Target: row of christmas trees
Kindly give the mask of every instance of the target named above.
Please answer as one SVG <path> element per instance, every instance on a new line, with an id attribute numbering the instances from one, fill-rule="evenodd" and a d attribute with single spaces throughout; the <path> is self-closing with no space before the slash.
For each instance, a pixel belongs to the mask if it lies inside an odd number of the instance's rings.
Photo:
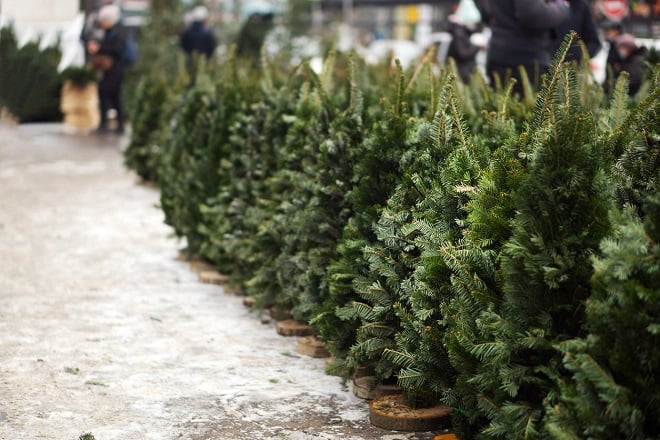
<path id="1" fill-rule="evenodd" d="M 528 86 L 522 99 L 511 96 L 511 83 L 488 86 L 479 74 L 468 85 L 456 80 L 451 66 L 444 70 L 423 61 L 409 73 L 386 66 L 370 67 L 351 56 L 329 54 L 320 74 L 302 64 L 291 71 L 264 60 L 258 72 L 232 58 L 219 65 L 199 63 L 189 79 L 180 74 L 178 81 L 155 69 L 138 86 L 131 143 L 125 151 L 126 164 L 145 179 L 158 182 L 166 221 L 187 244 L 187 252 L 210 261 L 230 277 L 233 288 L 256 299 L 258 307 L 274 306 L 291 311 L 295 319 L 311 323 L 341 367 L 370 367 L 381 380 L 396 379 L 411 407 L 443 402 L 453 408 L 452 425 L 461 438 L 530 439 L 651 439 L 660 436 L 660 234 L 660 69 L 656 65 L 637 101 L 628 99 L 625 73 L 607 99 L 585 65 L 561 63 L 566 41 L 539 93 Z"/>

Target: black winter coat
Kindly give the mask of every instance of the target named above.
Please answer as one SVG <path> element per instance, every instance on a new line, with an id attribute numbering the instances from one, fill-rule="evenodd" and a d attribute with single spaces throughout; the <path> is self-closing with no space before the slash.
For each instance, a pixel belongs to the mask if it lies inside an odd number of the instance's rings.
<path id="1" fill-rule="evenodd" d="M 485 12 L 487 23 L 490 27 L 492 32 L 488 53 L 489 62 L 510 66 L 538 64 L 543 69 L 547 68 L 551 63 L 553 43 L 556 37 L 555 28 L 568 18 L 569 8 L 567 4 L 561 0 L 486 0 L 480 2 L 480 9 Z"/>
<path id="2" fill-rule="evenodd" d="M 120 22 L 114 26 L 106 30 L 103 40 L 100 43 L 98 54 L 110 55 L 114 59 L 111 68 L 103 73 L 101 80 L 100 88 L 106 92 L 112 94 L 118 94 L 124 77 L 126 66 L 122 59 L 122 55 L 124 51 L 126 36 L 126 29 Z"/>
<path id="3" fill-rule="evenodd" d="M 448 51 L 447 56 L 453 58 L 456 63 L 462 81 L 467 83 L 471 75 L 475 68 L 476 64 L 475 58 L 479 48 L 473 44 L 470 40 L 471 31 L 466 27 L 457 23 L 450 23 L 450 31 L 452 38 Z"/>
<path id="4" fill-rule="evenodd" d="M 207 58 L 211 58 L 216 46 L 216 38 L 212 31 L 205 26 L 203 22 L 199 21 L 195 21 L 185 29 L 180 38 L 180 44 L 185 53 L 190 56 L 194 53 L 202 54 Z"/>
<path id="5" fill-rule="evenodd" d="M 553 49 L 553 53 L 558 50 L 565 35 L 572 31 L 576 31 L 579 37 L 584 43 L 590 57 L 594 57 L 601 48 L 601 43 L 596 25 L 589 5 L 586 0 L 571 0 L 569 18 L 560 24 L 556 29 L 557 39 Z M 579 46 L 576 40 L 571 47 L 567 56 L 567 60 L 581 60 L 582 54 Z"/>

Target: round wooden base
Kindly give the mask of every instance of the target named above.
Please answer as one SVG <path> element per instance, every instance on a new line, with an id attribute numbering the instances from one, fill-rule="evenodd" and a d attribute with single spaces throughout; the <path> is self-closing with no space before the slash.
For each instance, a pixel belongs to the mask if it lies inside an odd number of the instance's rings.
<path id="1" fill-rule="evenodd" d="M 199 279 L 201 283 L 210 284 L 222 285 L 227 283 L 228 279 L 228 275 L 218 273 L 218 272 L 214 270 L 212 271 L 201 271 L 199 274 Z"/>
<path id="2" fill-rule="evenodd" d="M 444 434 L 440 434 L 433 437 L 433 440 L 458 440 L 457 436 L 455 434 L 451 433 L 448 433 Z"/>
<path id="3" fill-rule="evenodd" d="M 205 271 L 215 271 L 217 270 L 215 266 L 209 263 L 203 261 L 197 260 L 191 260 L 190 263 L 190 269 L 194 272 L 198 274 Z"/>
<path id="4" fill-rule="evenodd" d="M 324 358 L 329 357 L 329 353 L 325 347 L 325 344 L 314 336 L 307 336 L 299 339 L 298 341 L 297 352 L 300 354 L 316 358 Z"/>
<path id="5" fill-rule="evenodd" d="M 247 296 L 243 298 L 243 305 L 247 308 L 253 308 L 256 302 L 255 298 L 251 296 Z"/>
<path id="6" fill-rule="evenodd" d="M 274 319 L 277 321 L 289 320 L 292 319 L 292 315 L 290 311 L 277 306 L 273 306 L 269 307 L 269 315 Z"/>
<path id="7" fill-rule="evenodd" d="M 369 406 L 370 414 L 370 422 L 375 426 L 385 429 L 400 431 L 431 431 L 449 427 L 452 408 L 443 405 L 439 405 L 427 408 L 413 409 L 403 404 L 403 400 L 402 395 L 390 395 L 380 397 L 371 401 Z"/>
<path id="8" fill-rule="evenodd" d="M 400 394 L 402 391 L 398 385 L 394 384 L 383 384 L 374 376 L 362 376 L 353 380 L 353 392 L 355 396 L 364 399 L 371 400 L 388 395 Z"/>
<path id="9" fill-rule="evenodd" d="M 315 332 L 312 326 L 293 320 L 284 320 L 276 322 L 276 329 L 277 333 L 283 336 L 310 336 Z"/>

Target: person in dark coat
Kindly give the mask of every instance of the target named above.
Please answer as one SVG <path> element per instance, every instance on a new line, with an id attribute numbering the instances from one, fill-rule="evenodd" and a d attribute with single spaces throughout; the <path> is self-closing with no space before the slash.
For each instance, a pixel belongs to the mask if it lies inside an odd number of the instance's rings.
<path id="1" fill-rule="evenodd" d="M 577 32 L 579 39 L 585 44 L 589 57 L 593 58 L 600 50 L 602 46 L 591 8 L 586 0 L 570 0 L 570 13 L 568 19 L 562 22 L 556 29 L 557 38 L 553 50 L 553 54 L 557 52 L 565 36 L 571 31 Z M 582 58 L 582 53 L 578 44 L 575 40 L 568 52 L 566 59 L 568 62 L 573 60 L 580 61 Z"/>
<path id="2" fill-rule="evenodd" d="M 621 34 L 615 41 L 615 48 L 620 58 L 620 64 L 618 69 L 614 71 L 615 79 L 624 71 L 628 72 L 629 89 L 628 92 L 629 96 L 633 96 L 638 92 L 641 87 L 643 79 L 644 61 L 647 55 L 646 48 L 638 46 L 634 36 L 630 34 Z"/>
<path id="3" fill-rule="evenodd" d="M 603 32 L 604 38 L 608 46 L 608 52 L 606 62 L 606 72 L 605 81 L 603 85 L 605 91 L 609 93 L 621 69 L 622 60 L 616 47 L 616 39 L 623 34 L 623 27 L 621 23 L 617 21 L 605 20 L 601 25 Z"/>
<path id="4" fill-rule="evenodd" d="M 208 19 L 208 10 L 203 6 L 197 6 L 191 13 L 191 23 L 185 28 L 180 37 L 180 45 L 187 56 L 189 61 L 195 53 L 203 55 L 208 59 L 213 55 L 217 44 L 215 35 L 212 30 L 208 28 L 206 23 Z"/>
<path id="5" fill-rule="evenodd" d="M 488 0 L 480 2 L 480 6 L 487 14 L 487 23 L 491 29 L 491 37 L 487 54 L 487 74 L 493 84 L 496 74 L 502 81 L 509 76 L 518 79 L 513 92 L 522 93 L 522 87 L 518 70 L 518 66 L 522 66 L 532 82 L 538 84 L 539 76 L 546 72 L 551 62 L 553 42 L 555 35 L 554 29 L 561 23 L 567 19 L 569 14 L 569 5 L 563 0 Z"/>
<path id="6" fill-rule="evenodd" d="M 95 68 L 101 71 L 98 87 L 100 112 L 100 123 L 96 133 L 103 134 L 108 132 L 108 113 L 110 109 L 115 109 L 117 113 L 117 123 L 116 132 L 121 134 L 124 130 L 124 110 L 121 98 L 121 89 L 124 78 L 126 66 L 122 59 L 126 38 L 126 30 L 120 22 L 121 14 L 120 8 L 115 5 L 105 5 L 98 12 L 98 24 L 105 32 L 102 40 L 90 40 L 87 44 L 87 50 Z"/>
<path id="7" fill-rule="evenodd" d="M 452 36 L 452 39 L 447 54 L 450 57 L 455 61 L 461 80 L 465 83 L 469 82 L 470 76 L 474 71 L 476 66 L 476 62 L 475 58 L 480 48 L 471 42 L 470 36 L 476 29 L 476 25 L 482 20 L 479 11 L 471 0 L 462 0 L 453 14 L 449 16 L 449 31 Z"/>

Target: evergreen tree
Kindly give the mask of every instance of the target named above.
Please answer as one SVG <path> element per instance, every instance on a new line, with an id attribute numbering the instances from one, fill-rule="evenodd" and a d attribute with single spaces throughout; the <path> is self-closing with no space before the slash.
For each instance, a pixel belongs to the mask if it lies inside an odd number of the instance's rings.
<path id="1" fill-rule="evenodd" d="M 170 108 L 175 108 L 170 102 L 176 93 L 162 76 L 152 74 L 142 79 L 136 90 L 136 103 L 134 109 L 134 113 L 131 123 L 131 141 L 124 151 L 124 165 L 128 168 L 134 170 L 144 181 L 157 182 L 158 178 L 157 174 L 158 168 L 157 163 L 159 154 L 157 138 L 161 127 L 166 126 L 171 114 Z"/>
<path id="2" fill-rule="evenodd" d="M 293 240 L 286 241 L 286 235 L 290 227 L 290 215 L 303 207 L 301 197 L 294 197 L 297 191 L 304 191 L 303 182 L 303 163 L 322 141 L 322 135 L 329 120 L 323 115 L 324 109 L 318 91 L 306 80 L 291 97 L 292 103 L 292 112 L 282 117 L 288 122 L 282 143 L 276 152 L 276 168 L 272 176 L 266 178 L 265 193 L 260 195 L 259 203 L 250 214 L 253 219 L 260 221 L 257 233 L 252 239 L 248 247 L 260 249 L 260 263 L 246 285 L 247 292 L 255 298 L 259 306 L 276 306 L 289 310 L 295 306 L 295 298 L 282 293 L 282 286 L 286 286 L 291 278 L 291 271 L 294 270 L 293 263 L 289 257 L 297 252 L 297 243 Z"/>
<path id="3" fill-rule="evenodd" d="M 397 315 L 401 321 L 402 332 L 396 335 L 397 348 L 386 350 L 385 356 L 393 360 L 400 369 L 396 376 L 406 395 L 414 396 L 422 402 L 436 402 L 453 386 L 455 372 L 450 364 L 444 341 L 447 321 L 441 309 L 451 300 L 451 270 L 443 258 L 443 250 L 457 242 L 462 237 L 463 221 L 467 213 L 466 207 L 470 195 L 490 157 L 490 149 L 482 143 L 475 143 L 462 118 L 462 111 L 452 93 L 443 114 L 447 120 L 432 137 L 438 142 L 444 142 L 449 153 L 429 185 L 418 185 L 418 190 L 424 196 L 414 220 L 406 229 L 418 231 L 415 241 L 421 252 L 419 261 L 411 279 L 402 285 L 404 295 L 396 305 Z"/>
<path id="4" fill-rule="evenodd" d="M 356 342 L 351 348 L 347 360 L 350 366 L 370 366 L 381 380 L 389 380 L 399 370 L 395 361 L 384 355 L 386 349 L 397 349 L 396 337 L 403 329 L 397 310 L 401 301 L 405 301 L 407 293 L 402 288 L 411 276 L 419 260 L 420 251 L 414 240 L 420 232 L 408 226 L 414 221 L 414 213 L 423 209 L 424 189 L 429 188 L 455 146 L 451 141 L 454 131 L 453 122 L 447 111 L 451 101 L 451 80 L 445 75 L 439 81 L 437 110 L 433 122 L 420 122 L 414 136 L 409 143 L 410 149 L 401 157 L 402 176 L 381 214 L 374 228 L 377 240 L 373 245 L 364 247 L 365 258 L 369 265 L 369 272 L 363 277 L 357 277 L 354 282 L 356 291 L 361 297 L 361 301 L 354 301 L 350 309 L 343 309 L 337 314 L 341 317 L 356 317 L 361 321 L 356 333 Z"/>
<path id="5" fill-rule="evenodd" d="M 529 160 L 528 170 L 513 198 L 517 212 L 512 224 L 512 236 L 504 246 L 501 266 L 503 299 L 499 311 L 491 313 L 488 323 L 494 339 L 476 346 L 473 351 L 493 373 L 478 383 L 482 395 L 482 409 L 491 422 L 482 432 L 489 438 L 541 438 L 546 436 L 544 406 L 557 400 L 558 384 L 566 374 L 561 364 L 562 355 L 555 345 L 581 334 L 584 317 L 583 303 L 590 293 L 591 257 L 601 240 L 609 231 L 608 212 L 611 200 L 608 182 L 604 175 L 603 150 L 597 141 L 595 121 L 590 109 L 582 107 L 574 67 L 561 65 L 562 54 L 568 45 L 566 40 L 539 95 L 531 130 L 521 136 L 521 140 L 530 146 L 526 149 Z"/>
<path id="6" fill-rule="evenodd" d="M 622 117 L 622 122 L 610 137 L 628 142 L 614 169 L 619 203 L 625 203 L 624 213 L 615 216 L 617 234 L 601 242 L 602 257 L 594 259 L 593 291 L 586 304 L 588 334 L 583 338 L 567 342 L 558 346 L 564 353 L 564 365 L 573 375 L 561 382 L 561 401 L 549 409 L 552 417 L 547 427 L 555 439 L 602 438 L 652 439 L 660 437 L 660 405 L 658 399 L 660 383 L 656 377 L 660 361 L 656 348 L 659 344 L 657 327 L 660 322 L 658 244 L 660 214 L 658 152 L 659 103 L 657 90 Z M 627 94 L 619 81 L 612 102 L 616 105 L 618 94 Z"/>
<path id="7" fill-rule="evenodd" d="M 244 292 L 246 283 L 260 267 L 268 265 L 276 255 L 277 245 L 268 240 L 268 231 L 262 230 L 261 225 L 269 216 L 270 179 L 277 170 L 278 154 L 291 123 L 288 117 L 293 111 L 295 103 L 291 98 L 301 85 L 300 76 L 277 71 L 264 60 L 264 72 L 259 89 L 251 91 L 256 100 L 240 114 L 229 128 L 229 153 L 219 163 L 219 173 L 224 176 L 216 196 L 208 200 L 202 208 L 204 219 L 201 231 L 207 237 L 202 246 L 202 253 L 228 273 L 234 289 Z"/>
<path id="8" fill-rule="evenodd" d="M 484 380 L 492 373 L 472 351 L 477 345 L 491 341 L 492 337 L 481 316 L 500 306 L 502 294 L 497 282 L 497 272 L 502 246 L 511 236 L 511 224 L 515 211 L 512 194 L 519 189 L 520 182 L 526 173 L 524 164 L 520 157 L 518 128 L 522 123 L 519 112 L 512 108 L 519 107 L 511 96 L 511 83 L 501 94 L 496 95 L 499 111 L 490 113 L 484 112 L 486 123 L 478 137 L 481 142 L 495 148 L 487 168 L 482 172 L 478 182 L 472 190 L 465 209 L 467 216 L 463 223 L 463 237 L 452 243 L 447 243 L 437 251 L 451 272 L 451 300 L 441 305 L 446 327 L 444 342 L 451 363 L 457 374 L 453 389 L 444 395 L 444 403 L 454 408 L 452 415 L 453 428 L 461 438 L 472 438 L 487 421 L 479 408 L 480 392 L 474 381 L 477 376 Z"/>
<path id="9" fill-rule="evenodd" d="M 658 135 L 658 128 L 660 120 L 660 66 L 656 64 L 652 81 L 651 93 L 637 105 L 629 109 L 620 102 L 627 97 L 625 86 L 625 77 L 619 81 L 612 99 L 612 109 L 609 114 L 609 123 L 614 129 L 606 141 L 617 154 L 613 172 L 617 186 L 616 195 L 619 206 L 628 205 L 640 209 L 642 202 L 650 192 L 657 188 L 660 177 L 660 139 Z"/>
<path id="10" fill-rule="evenodd" d="M 395 185 L 399 181 L 400 171 L 399 164 L 401 156 L 410 149 L 410 130 L 412 122 L 404 96 L 405 76 L 399 69 L 396 79 L 391 101 L 382 98 L 382 115 L 373 115 L 374 123 L 369 129 L 364 141 L 355 146 L 352 153 L 354 162 L 350 186 L 345 195 L 351 214 L 344 226 L 336 251 L 337 256 L 328 266 L 328 293 L 323 302 L 315 309 L 312 323 L 331 354 L 338 359 L 345 359 L 351 346 L 355 340 L 355 333 L 359 323 L 350 306 L 351 302 L 358 299 L 354 286 L 356 278 L 368 276 L 369 266 L 363 254 L 364 247 L 376 243 L 376 238 L 373 227 Z"/>
<path id="11" fill-rule="evenodd" d="M 563 363 L 573 376 L 562 382 L 560 401 L 549 410 L 552 415 L 548 429 L 555 439 L 599 439 L 620 438 L 640 440 L 657 439 L 660 434 L 660 380 L 657 373 L 660 366 L 660 355 L 657 349 L 660 343 L 660 202 L 657 190 L 647 195 L 641 209 L 643 220 L 630 211 L 618 216 L 616 235 L 602 242 L 602 257 L 594 259 L 593 292 L 586 304 L 588 335 L 583 339 L 564 343 L 561 347 L 566 352 Z"/>
<path id="12" fill-rule="evenodd" d="M 212 162 L 209 153 L 209 145 L 212 133 L 214 116 L 217 107 L 213 86 L 208 79 L 200 80 L 184 94 L 181 106 L 175 116 L 168 141 L 164 146 L 158 183 L 161 190 L 161 206 L 165 215 L 165 223 L 172 226 L 177 237 L 185 238 L 187 243 L 187 252 L 189 256 L 197 254 L 203 238 L 198 232 L 198 227 L 201 221 L 200 205 L 209 197 L 214 194 L 218 187 L 213 184 L 217 181 L 217 161 Z"/>

